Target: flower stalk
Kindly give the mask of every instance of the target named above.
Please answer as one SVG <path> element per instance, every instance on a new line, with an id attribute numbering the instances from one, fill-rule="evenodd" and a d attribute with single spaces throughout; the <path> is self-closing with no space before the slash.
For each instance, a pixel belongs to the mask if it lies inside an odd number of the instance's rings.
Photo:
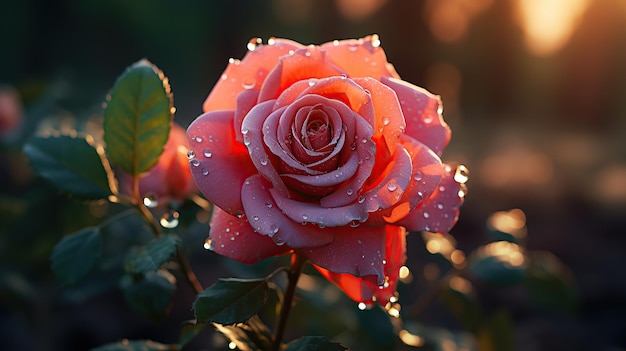
<path id="1" fill-rule="evenodd" d="M 298 255 L 294 253 L 291 262 L 291 270 L 287 272 L 288 280 L 288 284 L 286 288 L 283 302 L 276 331 L 274 337 L 274 346 L 273 350 L 276 351 L 280 350 L 281 342 L 284 335 L 287 320 L 293 303 L 293 299 L 295 295 L 296 286 L 303 269 L 306 259 L 305 257 Z"/>

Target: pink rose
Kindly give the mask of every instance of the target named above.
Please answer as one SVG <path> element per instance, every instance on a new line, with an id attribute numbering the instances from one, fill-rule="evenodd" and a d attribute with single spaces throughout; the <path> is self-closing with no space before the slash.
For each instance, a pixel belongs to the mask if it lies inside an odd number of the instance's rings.
<path id="1" fill-rule="evenodd" d="M 292 252 L 307 257 L 323 275 L 334 282 L 356 301 L 369 303 L 376 300 L 384 305 L 395 292 L 399 269 L 405 262 L 405 236 L 408 231 L 448 232 L 457 219 L 459 207 L 463 200 L 462 185 L 454 180 L 454 169 L 442 163 L 439 157 L 450 138 L 450 130 L 442 119 L 440 99 L 421 88 L 400 80 L 392 65 L 388 62 L 376 35 L 361 39 L 329 42 L 320 46 L 304 46 L 293 41 L 271 38 L 267 45 L 258 45 L 252 40 L 245 58 L 231 61 L 204 103 L 204 113 L 189 126 L 187 133 L 194 156 L 190 160 L 192 173 L 200 190 L 215 205 L 210 232 L 211 248 L 216 252 L 242 262 L 253 263 L 270 256 Z"/>

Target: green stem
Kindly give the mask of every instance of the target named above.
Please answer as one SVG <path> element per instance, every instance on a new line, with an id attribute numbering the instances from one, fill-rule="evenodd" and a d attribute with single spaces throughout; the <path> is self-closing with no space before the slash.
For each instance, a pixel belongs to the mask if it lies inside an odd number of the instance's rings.
<path id="1" fill-rule="evenodd" d="M 132 193 L 133 201 L 134 205 L 139 212 L 142 217 L 151 228 L 156 236 L 158 237 L 162 235 L 162 230 L 152 214 L 149 210 L 144 204 L 141 196 L 139 190 L 139 176 L 133 176 Z"/>
<path id="2" fill-rule="evenodd" d="M 298 280 L 302 272 L 306 259 L 305 257 L 298 255 L 294 253 L 292 257 L 291 269 L 288 273 L 288 284 L 286 289 L 277 327 L 274 337 L 274 351 L 280 351 L 281 342 L 285 332 L 286 324 L 292 305 Z"/>

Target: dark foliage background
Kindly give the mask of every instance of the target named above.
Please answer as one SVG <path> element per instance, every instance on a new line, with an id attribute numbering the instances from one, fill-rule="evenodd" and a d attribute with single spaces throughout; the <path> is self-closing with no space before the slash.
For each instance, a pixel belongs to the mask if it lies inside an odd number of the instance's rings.
<path id="1" fill-rule="evenodd" d="M 169 77 L 175 95 L 176 121 L 185 126 L 200 113 L 203 100 L 231 57 L 242 58 L 249 38 L 287 37 L 306 44 L 378 33 L 390 61 L 404 79 L 442 95 L 446 119 L 453 129 L 453 140 L 443 159 L 460 161 L 471 169 L 470 192 L 454 232 L 460 247 L 469 250 L 485 240 L 484 221 L 494 211 L 520 208 L 527 214 L 528 248 L 553 251 L 573 272 L 580 304 L 573 313 L 528 307 L 523 296 L 502 289 L 480 288 L 484 303 L 492 309 L 507 306 L 516 328 L 517 350 L 626 350 L 626 281 L 622 268 L 626 263 L 626 47 L 626 6 L 622 0 L 589 1 L 564 45 L 549 55 L 537 55 L 526 45 L 518 5 L 524 1 L 273 0 L 269 1 L 77 1 L 10 0 L 3 3 L 0 18 L 2 46 L 0 57 L 0 83 L 19 92 L 24 110 L 19 128 L 2 134 L 0 156 L 0 348 L 10 350 L 81 350 L 125 337 L 174 340 L 181 320 L 191 318 L 192 291 L 182 284 L 171 316 L 156 324 L 125 308 L 121 295 L 114 290 L 93 296 L 63 291 L 51 274 L 48 257 L 53 246 L 63 235 L 99 221 L 101 207 L 86 206 L 62 195 L 33 175 L 20 151 L 22 142 L 37 130 L 89 127 L 89 118 L 101 112 L 100 106 L 116 77 L 130 64 L 144 57 L 158 65 Z M 217 278 L 242 269 L 200 249 L 191 258 L 206 286 Z M 439 304 L 423 314 L 424 322 L 451 328 L 460 328 L 448 315 L 438 313 Z M 410 265 L 416 273 L 427 259 L 420 251 L 416 234 L 409 239 Z M 563 21 L 563 10 L 551 15 L 553 22 Z M 546 35 L 557 30 L 546 26 Z"/>

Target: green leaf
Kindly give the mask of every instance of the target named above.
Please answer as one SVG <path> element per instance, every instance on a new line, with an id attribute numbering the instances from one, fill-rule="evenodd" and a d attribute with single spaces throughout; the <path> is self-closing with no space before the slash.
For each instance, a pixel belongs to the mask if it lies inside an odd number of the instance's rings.
<path id="1" fill-rule="evenodd" d="M 172 99 L 168 80 L 159 69 L 148 61 L 144 59 L 132 65 L 117 80 L 108 99 L 104 112 L 104 140 L 106 144 L 106 150 L 110 163 L 132 176 L 136 176 L 151 169 L 156 163 L 168 138 L 173 116 Z"/>
<path id="2" fill-rule="evenodd" d="M 476 335 L 477 339 L 478 349 L 486 351 L 506 351 L 515 349 L 515 335 L 514 327 L 509 314 L 507 310 L 501 309 L 494 313 L 480 331 Z"/>
<path id="3" fill-rule="evenodd" d="M 144 273 L 148 271 L 155 271 L 159 269 L 163 263 L 169 260 L 176 250 L 180 240 L 178 236 L 169 234 L 170 235 L 163 235 L 154 239 L 144 246 L 139 247 L 135 247 L 129 250 L 125 260 L 125 268 L 128 273 Z"/>
<path id="4" fill-rule="evenodd" d="M 220 279 L 218 282 L 206 289 L 197 296 L 193 306 L 196 318 L 201 322 L 213 322 L 223 324 L 231 324 L 243 322 L 247 320 L 261 309 L 267 300 L 269 293 L 269 287 L 267 282 L 263 279 L 251 280 L 229 279 Z"/>
<path id="5" fill-rule="evenodd" d="M 522 249 L 517 244 L 506 241 L 499 241 L 490 243 L 479 248 L 475 251 L 470 259 L 470 272 L 477 278 L 492 285 L 503 286 L 511 286 L 519 284 L 522 282 L 526 273 L 527 261 Z"/>
<path id="6" fill-rule="evenodd" d="M 158 351 L 177 350 L 176 345 L 168 345 L 160 343 L 155 342 L 150 340 L 124 340 L 122 341 L 108 344 L 92 349 L 92 351 Z"/>
<path id="7" fill-rule="evenodd" d="M 533 302 L 542 307 L 556 308 L 563 311 L 572 312 L 576 311 L 578 304 L 578 298 L 575 287 L 573 276 L 571 272 L 556 256 L 549 252 L 543 251 L 529 253 L 529 266 L 527 272 L 525 283 L 526 287 Z"/>
<path id="8" fill-rule="evenodd" d="M 459 276 L 455 276 L 450 279 L 447 287 L 443 289 L 439 297 L 459 321 L 464 325 L 466 329 L 474 333 L 478 331 L 484 322 L 483 313 L 473 287 L 469 281 Z"/>
<path id="9" fill-rule="evenodd" d="M 25 145 L 23 150 L 28 157 L 31 165 L 38 174 L 61 190 L 77 197 L 88 199 L 103 199 L 112 194 L 109 185 L 107 174 L 108 163 L 86 139 L 67 136 L 59 136 L 57 137 L 34 137 Z"/>
<path id="10" fill-rule="evenodd" d="M 308 336 L 296 340 L 289 343 L 285 351 L 312 351 L 319 350 L 338 351 L 349 350 L 341 344 L 332 342 L 328 339 L 324 337 L 318 336 Z"/>
<path id="11" fill-rule="evenodd" d="M 234 342 L 237 348 L 242 351 L 261 351 L 273 349 L 273 345 L 271 332 L 263 322 L 257 317 L 253 315 L 247 322 L 229 326 L 218 324 L 214 324 L 215 328 L 225 336 L 232 342 Z"/>
<path id="12" fill-rule="evenodd" d="M 152 271 L 148 272 L 143 276 L 124 276 L 120 284 L 123 290 L 127 302 L 137 310 L 143 313 L 150 318 L 157 320 L 161 318 L 167 313 L 172 301 L 176 287 L 176 278 L 166 270 L 160 270 L 156 272 Z"/>
<path id="13" fill-rule="evenodd" d="M 92 267 L 98 258 L 100 251 L 101 244 L 100 235 L 100 229 L 97 227 L 87 227 L 74 234 L 66 236 L 55 246 L 51 255 L 52 269 L 59 280 L 64 284 L 72 284 L 85 275 Z"/>

